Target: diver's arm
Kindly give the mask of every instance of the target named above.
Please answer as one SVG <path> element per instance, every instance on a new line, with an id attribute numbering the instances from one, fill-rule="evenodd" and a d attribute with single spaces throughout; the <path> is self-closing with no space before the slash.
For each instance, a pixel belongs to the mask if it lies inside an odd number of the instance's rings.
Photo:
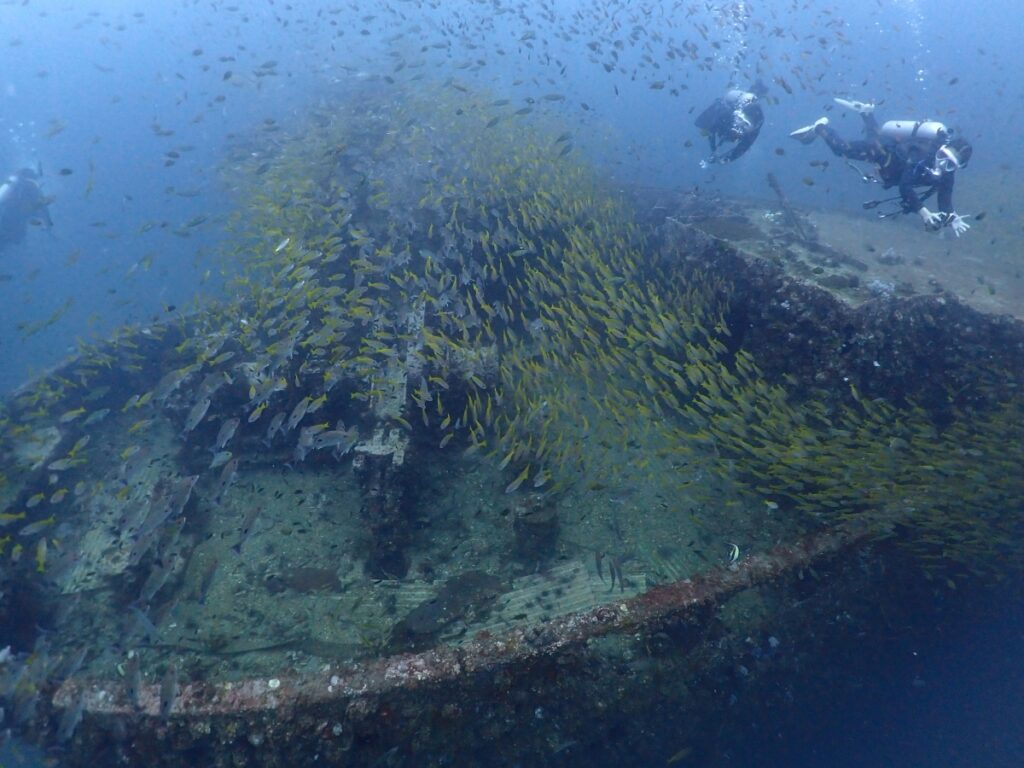
<path id="1" fill-rule="evenodd" d="M 35 181 L 25 182 L 32 187 L 26 187 L 25 196 L 26 207 L 30 208 L 36 215 L 41 223 L 47 228 L 52 228 L 53 224 L 49 211 L 49 206 L 53 199 L 46 196 L 43 191 L 39 183 Z"/>
<path id="2" fill-rule="evenodd" d="M 756 140 L 759 134 L 759 129 L 754 129 L 744 134 L 743 136 L 731 150 L 723 155 L 717 160 L 721 163 L 726 163 L 734 161 L 744 154 L 753 144 Z"/>
<path id="3" fill-rule="evenodd" d="M 919 213 L 923 207 L 921 200 L 914 188 L 915 175 L 912 163 L 907 162 L 903 171 L 900 177 L 898 188 L 902 203 L 903 210 L 908 213 Z"/>
<path id="4" fill-rule="evenodd" d="M 734 148 L 720 158 L 720 162 L 725 163 L 734 161 L 748 151 L 758 137 L 765 120 L 763 111 L 758 104 L 752 104 L 745 109 L 744 113 L 748 126 Z"/>
<path id="5" fill-rule="evenodd" d="M 952 197 L 954 182 L 954 173 L 944 173 L 937 186 L 937 198 L 940 211 L 946 214 L 953 214 L 954 212 Z"/>
<path id="6" fill-rule="evenodd" d="M 952 192 L 954 184 L 954 173 L 948 173 L 943 175 L 938 186 L 938 201 L 944 224 L 952 229 L 955 235 L 959 237 L 970 229 L 970 225 L 966 222 L 965 218 L 954 211 L 952 200 Z"/>
<path id="7" fill-rule="evenodd" d="M 909 165 L 900 178 L 899 190 L 902 201 L 903 210 L 907 213 L 915 212 L 919 215 L 926 228 L 933 231 L 939 229 L 944 225 L 946 218 L 943 214 L 931 211 L 923 205 L 919 196 L 913 186 L 914 174 Z"/>

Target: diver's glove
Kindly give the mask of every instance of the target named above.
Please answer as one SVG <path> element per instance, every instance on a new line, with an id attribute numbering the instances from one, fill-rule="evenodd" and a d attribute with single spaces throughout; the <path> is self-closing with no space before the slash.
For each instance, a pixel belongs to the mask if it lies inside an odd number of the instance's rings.
<path id="1" fill-rule="evenodd" d="M 918 213 L 923 221 L 926 228 L 931 231 L 936 231 L 942 227 L 946 222 L 944 214 L 930 211 L 923 206 L 919 209 Z"/>
<path id="2" fill-rule="evenodd" d="M 951 227 L 955 235 L 959 237 L 970 229 L 970 226 L 962 215 L 951 213 L 947 215 L 946 224 Z"/>
<path id="3" fill-rule="evenodd" d="M 714 156 L 708 157 L 710 158 L 703 159 L 699 162 L 699 166 L 703 169 L 705 169 L 711 165 L 716 164 L 719 160 Z"/>

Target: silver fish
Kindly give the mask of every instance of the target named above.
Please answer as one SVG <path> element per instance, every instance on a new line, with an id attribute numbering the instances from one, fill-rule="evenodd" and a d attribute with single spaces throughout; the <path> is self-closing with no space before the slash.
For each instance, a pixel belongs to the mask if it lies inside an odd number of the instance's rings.
<path id="1" fill-rule="evenodd" d="M 240 423 L 240 418 L 234 417 L 223 422 L 218 432 L 214 446 L 212 450 L 215 453 L 224 449 L 226 445 L 233 437 Z"/>
<path id="2" fill-rule="evenodd" d="M 208 398 L 212 398 L 213 395 L 222 385 L 233 382 L 231 378 L 227 373 L 221 371 L 207 374 L 199 385 L 197 395 L 200 400 Z"/>
<path id="3" fill-rule="evenodd" d="M 310 427 L 305 427 L 301 429 L 299 439 L 293 454 L 293 460 L 299 462 L 304 461 L 308 452 L 313 449 L 315 437 L 320 433 L 324 431 L 324 427 L 320 425 L 315 425 Z"/>
<path id="4" fill-rule="evenodd" d="M 93 424 L 105 418 L 110 412 L 110 408 L 103 408 L 89 415 L 89 416 L 83 423 L 83 427 Z"/>
<path id="5" fill-rule="evenodd" d="M 163 539 L 162 530 L 158 529 L 136 539 L 128 553 L 127 560 L 128 564 L 132 566 L 137 566 L 149 551 L 158 548 Z M 172 524 L 173 527 L 178 528 L 178 525 Z M 180 518 L 183 523 L 185 518 Z"/>
<path id="6" fill-rule="evenodd" d="M 261 512 L 261 507 L 255 506 L 249 509 L 244 518 L 239 531 L 239 539 L 233 548 L 236 553 L 240 555 L 243 547 L 255 530 L 255 524 L 257 519 Z"/>
<path id="7" fill-rule="evenodd" d="M 58 742 L 63 743 L 68 741 L 73 736 L 74 732 L 82 719 L 85 705 L 85 690 L 79 692 L 78 697 L 72 705 L 65 709 L 61 718 L 57 734 Z"/>
<path id="8" fill-rule="evenodd" d="M 124 452 L 121 454 L 124 460 L 119 473 L 119 477 L 130 479 L 142 471 L 152 458 L 152 450 L 148 445 L 140 447 L 133 446 L 132 448 L 138 448 L 128 453 Z"/>
<path id="9" fill-rule="evenodd" d="M 250 401 L 249 405 L 253 406 L 257 406 L 269 400 L 271 396 L 277 392 L 285 390 L 288 385 L 287 380 L 281 377 L 271 377 L 260 380 L 254 387 L 255 388 L 254 395 Z"/>
<path id="10" fill-rule="evenodd" d="M 167 482 L 161 478 L 150 492 L 149 497 L 143 500 L 126 502 L 117 521 L 117 527 L 126 534 L 133 537 L 137 535 L 146 521 L 155 505 L 168 494 Z"/>
<path id="11" fill-rule="evenodd" d="M 130 605 L 129 609 L 132 613 L 138 625 L 142 628 L 150 642 L 158 642 L 160 633 L 157 627 L 145 613 L 135 605 Z"/>
<path id="12" fill-rule="evenodd" d="M 156 562 L 148 575 L 140 591 L 138 602 L 142 605 L 148 605 L 154 597 L 166 583 L 169 577 L 171 569 Z"/>
<path id="13" fill-rule="evenodd" d="M 52 515 L 49 517 L 27 525 L 20 529 L 19 536 L 26 538 L 32 537 L 39 533 L 56 522 L 56 517 Z"/>
<path id="14" fill-rule="evenodd" d="M 209 591 L 213 583 L 219 567 L 219 560 L 213 557 L 204 567 L 199 583 L 196 588 L 195 595 L 197 602 L 201 605 L 205 605 Z"/>
<path id="15" fill-rule="evenodd" d="M 168 494 L 155 500 L 144 522 L 140 528 L 138 535 L 140 539 L 145 538 L 156 531 L 166 521 L 179 515 L 189 500 L 192 490 L 199 476 L 193 475 L 177 479 Z"/>
<path id="16" fill-rule="evenodd" d="M 231 451 L 220 451 L 214 455 L 209 466 L 210 470 L 221 466 L 227 463 L 232 458 L 233 454 Z"/>
<path id="17" fill-rule="evenodd" d="M 358 441 L 359 437 L 358 432 L 355 428 L 344 430 L 332 430 L 322 432 L 313 437 L 312 446 L 314 450 L 321 450 L 330 448 L 334 448 L 339 457 L 348 452 Z"/>
<path id="18" fill-rule="evenodd" d="M 171 664 L 167 669 L 161 681 L 160 694 L 160 715 L 164 720 L 168 719 L 172 711 L 179 693 L 178 672 L 175 665 Z"/>
<path id="19" fill-rule="evenodd" d="M 276 414 L 272 419 L 268 428 L 264 443 L 268 446 L 270 445 L 275 435 L 280 431 L 286 415 L 283 411 Z"/>
<path id="20" fill-rule="evenodd" d="M 172 505 L 174 509 L 172 516 L 177 516 L 187 503 L 190 497 L 193 488 L 200 475 L 192 475 L 178 478 L 176 483 L 173 488 L 172 497 Z"/>
<path id="21" fill-rule="evenodd" d="M 166 401 L 195 370 L 198 366 L 194 364 L 170 372 L 164 375 L 157 384 L 153 391 L 153 399 L 162 402 Z"/>
<path id="22" fill-rule="evenodd" d="M 240 461 L 240 457 L 234 457 L 225 464 L 218 480 L 215 496 L 215 502 L 219 504 L 235 478 Z"/>
<path id="23" fill-rule="evenodd" d="M 131 652 L 125 667 L 125 676 L 126 680 L 125 687 L 127 696 L 130 703 L 137 709 L 140 707 L 140 696 L 143 682 L 142 679 L 140 658 L 138 652 Z"/>
<path id="24" fill-rule="evenodd" d="M 188 415 L 182 434 L 183 437 L 187 436 L 202 420 L 205 416 L 211 404 L 211 398 L 207 397 L 202 399 L 193 406 Z"/>
<path id="25" fill-rule="evenodd" d="M 311 400 L 309 396 L 306 396 L 296 404 L 289 417 L 287 423 L 286 431 L 292 430 L 302 419 L 305 415 Z"/>

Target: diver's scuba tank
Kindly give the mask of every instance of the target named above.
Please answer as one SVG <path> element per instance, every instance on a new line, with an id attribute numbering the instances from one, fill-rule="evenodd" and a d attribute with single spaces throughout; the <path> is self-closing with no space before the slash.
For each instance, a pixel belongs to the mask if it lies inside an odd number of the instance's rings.
<path id="1" fill-rule="evenodd" d="M 891 120 L 884 123 L 880 128 L 879 135 L 883 141 L 899 144 L 906 143 L 913 143 L 925 146 L 943 142 L 949 137 L 949 131 L 943 123 L 936 121 Z"/>
<path id="2" fill-rule="evenodd" d="M 731 106 L 745 106 L 757 100 L 757 94 L 739 89 L 731 89 L 724 95 L 724 101 Z"/>
<path id="3" fill-rule="evenodd" d="M 2 205 L 5 201 L 13 192 L 17 179 L 15 176 L 11 176 L 7 180 L 0 184 L 0 205 Z"/>

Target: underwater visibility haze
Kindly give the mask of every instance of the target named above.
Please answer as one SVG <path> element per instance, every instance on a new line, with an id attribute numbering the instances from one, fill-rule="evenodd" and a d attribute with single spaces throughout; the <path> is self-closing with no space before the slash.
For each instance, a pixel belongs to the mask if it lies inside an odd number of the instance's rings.
<path id="1" fill-rule="evenodd" d="M 1024 105 L 1016 2 L 996 0 L 979 9 L 946 0 L 835 2 L 504 0 L 328 2 L 60 2 L 0 2 L 0 760 L 3 765 L 704 766 L 1018 765 L 1024 731 L 1020 674 L 1024 475 L 1024 225 L 1019 138 Z"/>

